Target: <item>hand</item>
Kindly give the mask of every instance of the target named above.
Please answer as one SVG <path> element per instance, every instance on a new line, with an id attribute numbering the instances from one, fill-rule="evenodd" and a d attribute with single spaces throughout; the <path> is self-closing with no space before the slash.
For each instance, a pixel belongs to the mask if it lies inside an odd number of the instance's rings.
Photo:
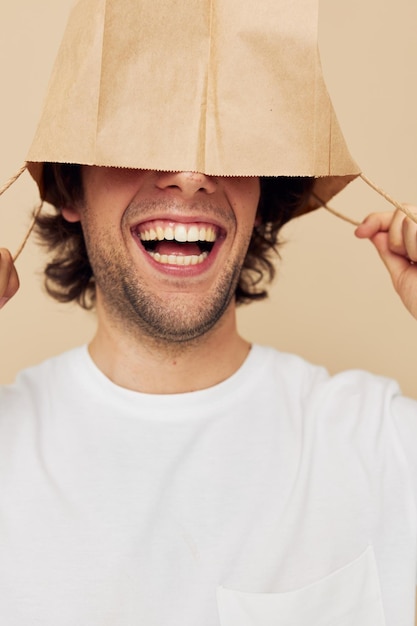
<path id="1" fill-rule="evenodd" d="M 377 213 L 369 215 L 355 231 L 355 235 L 359 238 L 367 238 L 373 243 L 390 274 L 395 289 L 401 298 L 404 304 L 411 314 L 417 319 L 417 225 L 401 211 L 397 210 L 396 212 Z M 409 210 L 417 212 L 417 207 L 408 206 Z"/>
<path id="2" fill-rule="evenodd" d="M 17 291 L 19 287 L 19 280 L 10 252 L 4 248 L 0 248 L 0 308 L 2 308 L 6 303 Z"/>

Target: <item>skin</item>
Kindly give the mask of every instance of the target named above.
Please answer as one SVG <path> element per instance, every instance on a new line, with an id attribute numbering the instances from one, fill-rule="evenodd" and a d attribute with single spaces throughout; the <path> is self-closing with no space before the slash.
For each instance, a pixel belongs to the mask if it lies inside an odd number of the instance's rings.
<path id="1" fill-rule="evenodd" d="M 19 286 L 19 281 L 16 269 L 13 263 L 11 254 L 8 249 L 0 248 L 0 309 L 7 303 L 9 299 L 13 297 L 18 290 Z"/>
<path id="2" fill-rule="evenodd" d="M 97 332 L 90 346 L 90 353 L 97 365 L 111 380 L 124 387 L 150 393 L 176 393 L 209 387 L 230 376 L 244 361 L 251 346 L 237 334 L 233 293 L 252 233 L 259 199 L 259 180 L 255 178 L 215 178 L 189 172 L 174 173 L 107 168 L 87 167 L 82 171 L 86 202 L 81 206 L 63 208 L 63 216 L 70 221 L 81 221 L 97 285 Z M 166 267 L 153 263 L 132 235 L 132 227 L 139 223 L 158 219 L 180 222 L 213 222 L 222 232 L 221 243 L 212 263 L 197 269 Z"/>
<path id="3" fill-rule="evenodd" d="M 255 220 L 259 194 L 259 181 L 255 178 L 215 178 L 189 172 L 174 173 L 89 167 L 83 170 L 85 201 L 82 206 L 63 208 L 63 216 L 70 221 L 81 221 L 97 282 L 97 332 L 89 347 L 91 356 L 101 370 L 115 383 L 127 388 L 148 393 L 178 393 L 209 387 L 232 375 L 246 359 L 250 346 L 237 332 L 234 299 L 227 296 L 233 292 L 237 272 L 242 264 Z M 131 232 L 131 226 L 143 219 L 153 220 L 161 217 L 178 220 L 215 221 L 225 236 L 212 264 L 195 275 L 159 268 L 149 262 Z M 389 272 L 394 286 L 410 313 L 417 319 L 417 266 L 409 262 L 417 262 L 417 225 L 398 212 L 371 214 L 355 231 L 356 237 L 372 241 Z M 19 285 L 16 270 L 8 251 L 0 248 L 0 308 L 16 293 Z M 141 308 L 143 302 L 158 314 L 158 322 L 155 326 Z M 126 276 L 129 284 L 128 294 L 121 287 L 120 276 Z"/>
<path id="4" fill-rule="evenodd" d="M 413 265 L 417 262 L 417 225 L 400 210 L 393 212 L 370 214 L 355 231 L 357 237 L 363 239 L 369 239 L 374 245 L 389 273 L 394 287 L 408 311 L 417 319 L 417 265 Z M 417 208 L 407 204 L 409 210 L 417 212 Z"/>

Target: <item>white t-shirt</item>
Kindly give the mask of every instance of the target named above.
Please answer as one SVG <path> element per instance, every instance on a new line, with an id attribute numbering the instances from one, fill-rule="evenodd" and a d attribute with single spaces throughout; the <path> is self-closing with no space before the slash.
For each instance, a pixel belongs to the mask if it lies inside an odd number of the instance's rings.
<path id="1" fill-rule="evenodd" d="M 147 395 L 120 388 L 108 380 L 93 364 L 84 346 L 21 373 L 15 385 L 0 389 L 0 624 L 11 626 L 412 626 L 416 572 L 416 511 L 417 403 L 400 397 L 395 383 L 356 370 L 331 377 L 323 370 L 292 356 L 254 345 L 245 363 L 231 378 L 209 389 L 178 395 Z"/>

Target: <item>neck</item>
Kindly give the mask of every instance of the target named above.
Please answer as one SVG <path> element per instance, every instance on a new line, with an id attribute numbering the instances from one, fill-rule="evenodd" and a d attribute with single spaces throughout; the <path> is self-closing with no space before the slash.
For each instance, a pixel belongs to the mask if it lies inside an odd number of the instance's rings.
<path id="1" fill-rule="evenodd" d="M 212 330 L 196 340 L 177 344 L 164 344 L 155 341 L 144 335 L 135 338 L 123 332 L 120 327 L 110 324 L 102 312 L 98 308 L 98 325 L 97 332 L 89 347 L 91 357 L 102 372 L 117 385 L 139 392 L 155 394 L 171 394 L 188 392 L 210 387 L 230 377 L 243 363 L 250 349 L 250 344 L 237 334 L 235 307 L 233 302 L 218 324 Z"/>

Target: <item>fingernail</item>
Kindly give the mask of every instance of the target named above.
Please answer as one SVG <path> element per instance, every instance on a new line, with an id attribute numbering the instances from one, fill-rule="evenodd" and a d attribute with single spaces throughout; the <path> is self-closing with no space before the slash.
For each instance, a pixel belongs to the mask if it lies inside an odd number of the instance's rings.
<path id="1" fill-rule="evenodd" d="M 6 304 L 9 299 L 8 297 L 4 297 L 0 298 L 0 309 Z"/>

